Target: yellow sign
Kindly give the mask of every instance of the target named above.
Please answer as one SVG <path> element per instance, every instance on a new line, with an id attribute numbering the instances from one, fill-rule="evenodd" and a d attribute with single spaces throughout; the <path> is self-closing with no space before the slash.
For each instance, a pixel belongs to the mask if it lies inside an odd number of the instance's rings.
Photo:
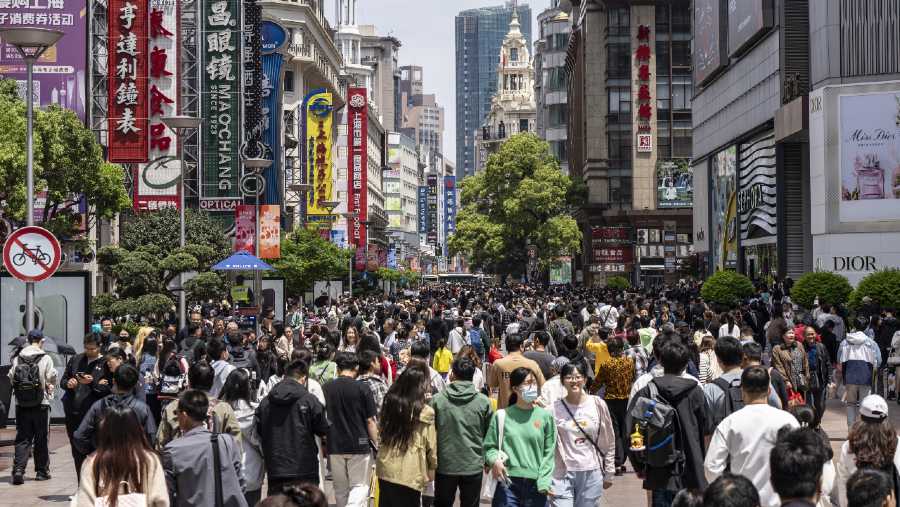
<path id="1" fill-rule="evenodd" d="M 238 303 L 244 303 L 249 302 L 249 287 L 242 285 L 232 287 L 231 292 L 232 301 Z"/>
<path id="2" fill-rule="evenodd" d="M 306 140 L 305 144 L 307 165 L 306 170 L 306 181 L 312 185 L 312 189 L 307 195 L 307 215 L 329 215 L 333 210 L 326 208 L 322 203 L 332 200 L 332 144 L 333 108 L 332 95 L 325 91 L 311 94 L 306 100 Z"/>

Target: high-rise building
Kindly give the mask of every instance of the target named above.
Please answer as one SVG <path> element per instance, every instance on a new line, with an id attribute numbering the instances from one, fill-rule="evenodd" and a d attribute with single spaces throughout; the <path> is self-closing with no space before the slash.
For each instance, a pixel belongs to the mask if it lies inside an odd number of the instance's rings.
<path id="1" fill-rule="evenodd" d="M 458 179 L 474 174 L 476 163 L 475 132 L 482 124 L 491 107 L 491 99 L 497 91 L 497 70 L 501 45 L 509 30 L 513 9 L 517 11 L 526 45 L 530 47 L 532 31 L 531 23 L 532 15 L 530 6 L 517 4 L 511 1 L 504 5 L 472 9 L 460 12 L 455 19 L 456 89 L 456 170 Z"/>
<path id="2" fill-rule="evenodd" d="M 435 94 L 423 94 L 423 71 L 421 66 L 405 66 L 400 68 L 401 78 L 399 87 L 400 91 L 401 114 L 400 131 L 414 140 L 419 150 L 426 155 L 443 152 L 444 110 L 437 102 Z"/>
<path id="3" fill-rule="evenodd" d="M 549 143 L 551 151 L 558 161 L 563 172 L 568 175 L 568 162 L 566 149 L 568 116 L 568 104 L 566 62 L 566 52 L 571 31 L 571 23 L 568 13 L 559 7 L 559 0 L 553 0 L 552 6 L 538 15 L 539 37 L 535 42 L 534 64 L 535 76 L 535 98 L 537 107 L 536 128 L 538 136 Z"/>
<path id="4" fill-rule="evenodd" d="M 361 36 L 361 63 L 372 68 L 370 95 L 377 106 L 379 118 L 386 129 L 398 130 L 400 126 L 400 92 L 399 88 L 400 80 L 399 55 L 400 41 L 392 36 L 379 36 L 374 25 L 360 25 L 359 29 Z"/>

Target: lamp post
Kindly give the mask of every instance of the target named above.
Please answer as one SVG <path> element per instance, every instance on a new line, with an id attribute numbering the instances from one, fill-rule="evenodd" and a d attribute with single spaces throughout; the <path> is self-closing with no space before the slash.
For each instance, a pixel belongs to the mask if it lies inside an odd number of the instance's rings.
<path id="1" fill-rule="evenodd" d="M 313 190 L 313 185 L 308 183 L 294 183 L 288 186 L 289 190 L 300 193 L 301 197 L 301 205 L 299 208 L 301 214 L 300 219 L 300 226 L 305 227 L 306 218 L 306 214 L 302 211 L 306 202 L 307 193 Z"/>
<path id="2" fill-rule="evenodd" d="M 179 180 L 179 245 L 182 249 L 186 243 L 185 202 L 185 182 L 184 137 L 185 132 L 189 129 L 198 129 L 201 123 L 201 118 L 180 115 L 161 118 L 164 124 L 176 133 L 176 138 L 179 148 L 178 148 L 180 168 L 181 174 Z M 186 322 L 186 294 L 183 286 L 184 280 L 183 273 L 179 273 L 179 329 L 184 329 Z"/>
<path id="3" fill-rule="evenodd" d="M 258 259 L 260 255 L 260 200 L 262 193 L 258 188 L 254 199 L 255 207 L 255 230 L 254 253 Z M 273 164 L 272 160 L 261 158 L 246 158 L 242 161 L 245 168 L 256 174 L 269 167 Z M 257 300 L 256 303 L 261 299 L 261 272 L 257 270 L 254 274 L 254 295 Z M 261 304 L 258 304 L 258 311 L 262 311 Z M 259 319 L 257 319 L 257 330 L 258 332 Z M 259 177 L 255 180 L 259 183 Z"/>
<path id="4" fill-rule="evenodd" d="M 33 140 L 33 67 L 35 62 L 48 48 L 53 46 L 63 35 L 62 31 L 38 28 L 11 28 L 0 30 L 0 40 L 15 47 L 26 63 L 27 71 L 26 106 L 26 146 L 27 158 L 26 181 L 26 225 L 31 227 L 34 223 L 33 215 L 34 209 Z M 26 282 L 25 294 L 26 334 L 34 328 L 34 282 Z"/>

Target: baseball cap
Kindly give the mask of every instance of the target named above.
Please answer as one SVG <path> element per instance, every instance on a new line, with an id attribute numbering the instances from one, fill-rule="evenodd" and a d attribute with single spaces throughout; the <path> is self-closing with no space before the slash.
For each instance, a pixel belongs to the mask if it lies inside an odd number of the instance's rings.
<path id="1" fill-rule="evenodd" d="M 31 340 L 39 340 L 44 338 L 44 336 L 41 330 L 35 329 L 28 332 L 28 339 Z"/>
<path id="2" fill-rule="evenodd" d="M 861 402 L 859 411 L 862 417 L 876 421 L 880 421 L 888 417 L 888 406 L 884 398 L 879 395 L 872 394 L 866 397 Z"/>

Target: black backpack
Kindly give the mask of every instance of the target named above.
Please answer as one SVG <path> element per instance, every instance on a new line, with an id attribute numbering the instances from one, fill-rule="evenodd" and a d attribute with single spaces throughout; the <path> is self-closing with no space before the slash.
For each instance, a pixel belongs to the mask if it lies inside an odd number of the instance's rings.
<path id="1" fill-rule="evenodd" d="M 724 397 L 720 406 L 718 407 L 713 415 L 713 421 L 715 427 L 729 415 L 745 406 L 742 395 L 740 378 L 728 381 L 720 377 L 711 382 L 724 391 Z"/>
<path id="2" fill-rule="evenodd" d="M 44 391 L 41 378 L 39 363 L 46 354 L 37 354 L 29 357 L 18 356 L 18 360 L 12 378 L 12 387 L 18 407 L 36 407 L 40 406 L 44 398 Z"/>
<path id="3" fill-rule="evenodd" d="M 683 471 L 685 459 L 681 437 L 682 425 L 676 408 L 660 394 L 654 379 L 647 385 L 649 398 L 640 396 L 632 407 L 631 416 L 636 422 L 644 440 L 645 449 L 641 452 L 632 454 L 633 461 L 642 468 L 663 468 L 674 467 L 672 477 L 680 477 Z"/>

